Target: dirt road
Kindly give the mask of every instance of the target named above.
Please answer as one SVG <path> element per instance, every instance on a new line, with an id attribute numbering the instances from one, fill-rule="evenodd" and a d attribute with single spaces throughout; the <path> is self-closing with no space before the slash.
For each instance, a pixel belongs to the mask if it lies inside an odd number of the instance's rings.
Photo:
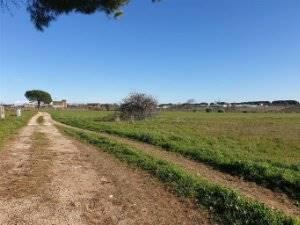
<path id="1" fill-rule="evenodd" d="M 0 151 L 0 224 L 31 224 L 45 225 L 56 224 L 62 225 L 67 224 L 78 225 L 83 224 L 128 225 L 134 224 L 138 225 L 147 224 L 152 225 L 169 224 L 175 225 L 212 224 L 209 213 L 196 207 L 194 203 L 179 199 L 167 191 L 165 187 L 153 178 L 141 171 L 130 168 L 115 159 L 111 156 L 90 146 L 85 145 L 64 136 L 57 130 L 48 114 L 40 113 L 33 117 L 27 126 L 21 130 L 19 134 Z M 37 117 L 44 116 L 43 124 L 37 123 Z"/>

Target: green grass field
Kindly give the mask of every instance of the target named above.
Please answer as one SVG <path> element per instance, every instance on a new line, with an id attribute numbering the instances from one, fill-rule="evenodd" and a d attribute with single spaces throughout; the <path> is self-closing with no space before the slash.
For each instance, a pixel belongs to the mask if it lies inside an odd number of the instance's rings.
<path id="1" fill-rule="evenodd" d="M 255 225 L 261 224 L 268 225 L 299 225 L 299 220 L 285 215 L 282 213 L 267 207 L 263 204 L 244 197 L 236 192 L 221 186 L 213 184 L 206 180 L 199 177 L 196 177 L 179 167 L 166 161 L 153 157 L 124 144 L 121 144 L 106 137 L 102 137 L 94 133 L 89 133 L 86 131 L 79 131 L 72 128 L 66 128 L 60 127 L 61 130 L 67 134 L 79 140 L 96 146 L 114 156 L 120 160 L 134 167 L 140 168 L 146 171 L 156 177 L 162 182 L 166 184 L 180 196 L 195 200 L 199 203 L 200 207 L 205 207 L 215 214 L 215 219 L 222 224 L 227 224 L 246 225 L 244 224 Z"/>
<path id="2" fill-rule="evenodd" d="M 0 120 L 0 149 L 3 144 L 11 135 L 15 134 L 18 129 L 25 125 L 34 113 L 33 111 L 26 111 L 22 112 L 22 117 L 18 118 L 16 116 L 14 111 L 7 111 L 6 113 L 6 117 L 4 120 Z"/>
<path id="3" fill-rule="evenodd" d="M 300 114 L 294 113 L 287 114 L 271 113 L 222 113 L 167 112 L 159 114 L 157 117 L 143 121 L 133 123 L 125 122 L 111 122 L 107 120 L 111 113 L 107 112 L 83 111 L 73 111 L 52 111 L 51 113 L 54 119 L 69 125 L 96 131 L 101 131 L 131 138 L 159 146 L 169 151 L 173 151 L 198 161 L 205 162 L 219 169 L 257 182 L 276 189 L 280 189 L 295 198 L 299 198 L 300 182 Z"/>

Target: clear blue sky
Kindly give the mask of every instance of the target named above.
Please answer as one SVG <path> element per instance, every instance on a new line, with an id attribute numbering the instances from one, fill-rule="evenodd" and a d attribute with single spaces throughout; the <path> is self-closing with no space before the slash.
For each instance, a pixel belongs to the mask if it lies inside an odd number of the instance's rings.
<path id="1" fill-rule="evenodd" d="M 162 102 L 183 102 L 190 98 L 200 101 L 213 101 L 217 100 L 232 101 L 286 99 L 300 99 L 300 0 L 165 0 L 157 4 L 152 4 L 150 0 L 136 0 L 124 9 L 125 15 L 117 20 L 110 19 L 100 13 L 91 16 L 77 15 L 62 16 L 43 32 L 38 32 L 29 21 L 29 17 L 25 9 L 13 9 L 13 15 L 0 13 L 1 26 L 0 49 L 0 102 L 11 102 L 24 101 L 24 92 L 29 89 L 43 89 L 49 91 L 55 99 L 65 98 L 72 102 L 118 102 L 130 92 L 139 91 L 153 94 Z"/>

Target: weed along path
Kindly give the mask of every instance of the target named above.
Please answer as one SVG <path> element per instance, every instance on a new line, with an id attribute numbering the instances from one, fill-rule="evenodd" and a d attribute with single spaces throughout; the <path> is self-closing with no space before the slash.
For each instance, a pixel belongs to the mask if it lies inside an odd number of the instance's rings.
<path id="1" fill-rule="evenodd" d="M 239 192 L 244 195 L 259 202 L 261 202 L 273 209 L 277 209 L 283 212 L 288 215 L 300 218 L 300 209 L 296 202 L 281 192 L 276 192 L 269 189 L 261 186 L 253 182 L 246 181 L 239 178 L 215 169 L 206 164 L 198 162 L 191 160 L 173 152 L 169 152 L 155 146 L 134 140 L 110 134 L 84 130 L 85 132 L 96 133 L 101 136 L 103 136 L 124 144 L 134 147 L 137 151 L 141 151 L 160 159 L 162 159 L 177 165 L 197 176 L 202 177 L 212 182 L 229 188 Z M 67 127 L 71 127 L 70 126 L 55 122 L 58 124 Z M 72 128 L 80 130 L 83 129 L 72 127 Z"/>
<path id="2" fill-rule="evenodd" d="M 199 209 L 194 203 L 179 198 L 167 191 L 165 186 L 143 171 L 133 169 L 120 162 L 112 156 L 95 148 L 63 136 L 54 125 L 49 115 L 45 113 L 39 113 L 30 120 L 28 125 L 21 130 L 15 139 L 6 144 L 0 154 L 0 224 L 35 224 L 39 225 L 56 224 L 77 224 L 129 225 L 178 224 L 184 225 L 203 224 L 212 224 L 210 215 L 207 211 Z"/>

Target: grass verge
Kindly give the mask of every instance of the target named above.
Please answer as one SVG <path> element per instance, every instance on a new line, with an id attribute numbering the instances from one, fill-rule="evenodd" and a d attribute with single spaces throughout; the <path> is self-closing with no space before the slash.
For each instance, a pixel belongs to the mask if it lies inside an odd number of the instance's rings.
<path id="1" fill-rule="evenodd" d="M 245 225 L 298 225 L 300 224 L 299 220 L 287 216 L 278 211 L 270 209 L 263 204 L 257 202 L 244 197 L 236 192 L 218 185 L 213 184 L 203 179 L 197 178 L 193 176 L 177 166 L 163 160 L 158 159 L 138 151 L 131 147 L 114 141 L 108 138 L 93 134 L 69 128 L 60 128 L 67 134 L 77 139 L 96 146 L 109 153 L 112 154 L 120 160 L 125 162 L 133 166 L 138 167 L 148 172 L 163 182 L 167 184 L 181 196 L 194 198 L 203 206 L 215 213 L 216 217 L 222 220 L 222 222 L 226 224 Z"/>
<path id="2" fill-rule="evenodd" d="M 27 124 L 27 123 L 34 113 L 33 111 L 25 111 L 23 112 L 21 117 L 16 117 L 15 113 L 11 111 L 7 111 L 6 114 L 6 118 L 2 120 L 0 120 L 0 149 L 3 144 L 9 137 L 17 132 L 17 130 Z"/>

